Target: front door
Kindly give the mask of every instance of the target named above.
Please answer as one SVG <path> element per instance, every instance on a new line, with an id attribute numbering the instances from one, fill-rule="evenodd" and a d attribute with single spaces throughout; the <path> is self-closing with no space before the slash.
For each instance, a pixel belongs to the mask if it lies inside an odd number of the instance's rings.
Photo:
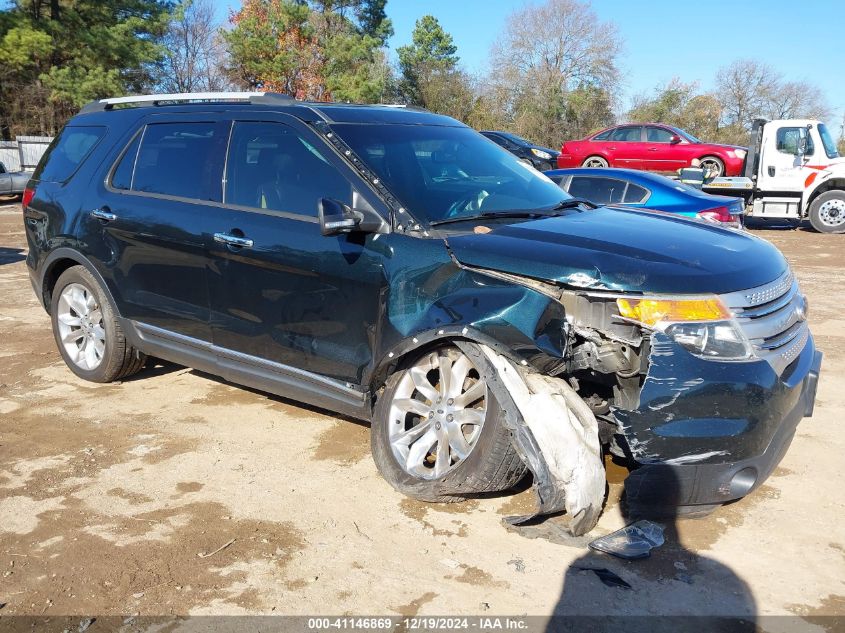
<path id="1" fill-rule="evenodd" d="M 812 160 L 817 149 L 806 127 L 782 125 L 774 129 L 766 129 L 766 137 L 762 145 L 759 174 L 759 188 L 765 191 L 776 192 L 794 192 L 799 193 L 804 190 L 805 180 L 811 171 L 805 166 Z M 802 156 L 798 156 L 798 147 L 799 139 L 806 135 L 807 140 L 806 153 Z"/>
<path id="2" fill-rule="evenodd" d="M 318 200 L 325 196 L 351 205 L 359 195 L 353 188 L 354 172 L 312 131 L 296 119 L 280 114 L 262 113 L 255 120 L 243 119 L 234 122 L 226 165 L 224 204 L 215 214 L 218 225 L 208 245 L 211 261 L 209 280 L 213 342 L 219 349 L 358 385 L 365 368 L 370 364 L 385 281 L 377 235 L 352 234 L 328 237 L 322 236 L 317 216 Z"/>
<path id="3" fill-rule="evenodd" d="M 688 147 L 683 141 L 679 143 L 671 143 L 675 133 L 666 128 L 655 126 L 646 126 L 646 134 L 645 155 L 643 169 L 650 171 L 663 172 L 674 172 L 681 168 L 689 166 L 691 157 Z"/>

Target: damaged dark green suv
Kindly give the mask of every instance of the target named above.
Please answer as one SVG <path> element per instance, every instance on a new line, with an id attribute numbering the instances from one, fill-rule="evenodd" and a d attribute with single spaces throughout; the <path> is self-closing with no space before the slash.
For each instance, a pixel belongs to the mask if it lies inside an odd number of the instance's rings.
<path id="1" fill-rule="evenodd" d="M 538 512 L 568 511 L 574 533 L 593 527 L 604 496 L 603 449 L 627 461 L 629 503 L 707 507 L 746 495 L 766 478 L 786 451 L 800 418 L 811 415 L 821 358 L 806 323 L 806 302 L 782 254 L 769 243 L 745 233 L 644 210 L 595 206 L 567 196 L 554 183 L 487 139 L 453 119 L 407 108 L 299 102 L 274 94 L 236 93 L 122 98 L 92 103 L 68 123 L 42 160 L 23 199 L 29 268 L 35 292 L 51 316 L 58 348 L 73 373 L 98 383 L 116 380 L 138 371 L 149 356 L 184 364 L 247 385 L 372 422 L 373 457 L 381 473 L 399 491 L 428 501 L 451 501 L 476 493 L 508 489 L 531 470 L 539 497 Z"/>

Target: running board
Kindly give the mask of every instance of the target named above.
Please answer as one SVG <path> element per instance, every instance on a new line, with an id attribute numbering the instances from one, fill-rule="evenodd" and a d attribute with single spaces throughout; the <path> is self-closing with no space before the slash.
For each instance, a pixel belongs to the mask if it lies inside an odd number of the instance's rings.
<path id="1" fill-rule="evenodd" d="M 215 375 L 219 376 L 228 381 L 364 420 L 371 420 L 371 411 L 368 401 L 368 394 L 352 385 L 300 369 L 217 346 L 207 342 L 143 323 L 121 318 L 121 327 L 132 345 L 149 355 Z"/>

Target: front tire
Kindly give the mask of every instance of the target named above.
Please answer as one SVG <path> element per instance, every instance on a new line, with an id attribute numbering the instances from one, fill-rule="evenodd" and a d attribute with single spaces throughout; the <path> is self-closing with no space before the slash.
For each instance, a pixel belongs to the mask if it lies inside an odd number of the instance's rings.
<path id="1" fill-rule="evenodd" d="M 466 355 L 455 347 L 447 346 L 427 353 L 391 376 L 376 406 L 371 433 L 371 445 L 374 462 L 385 480 L 403 494 L 423 501 L 436 502 L 463 501 L 468 495 L 505 490 L 514 486 L 526 474 L 526 468 L 512 445 L 510 432 L 505 426 L 503 413 L 485 381 Z"/>
<path id="2" fill-rule="evenodd" d="M 582 166 L 586 168 L 608 168 L 609 164 L 607 160 L 600 156 L 590 156 L 583 161 Z"/>
<path id="3" fill-rule="evenodd" d="M 68 367 L 79 377 L 92 382 L 105 383 L 127 377 L 139 371 L 144 365 L 146 357 L 127 342 L 108 296 L 96 279 L 85 267 L 78 265 L 66 270 L 58 279 L 52 291 L 51 317 L 54 336 L 60 352 Z"/>
<path id="4" fill-rule="evenodd" d="M 816 231 L 823 233 L 845 233 L 845 191 L 834 190 L 822 193 L 811 203 L 809 217 L 811 224 Z"/>

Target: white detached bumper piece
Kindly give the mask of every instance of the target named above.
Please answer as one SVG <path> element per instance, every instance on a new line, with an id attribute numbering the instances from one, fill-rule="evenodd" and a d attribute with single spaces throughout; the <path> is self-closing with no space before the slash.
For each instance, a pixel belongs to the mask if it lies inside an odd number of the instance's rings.
<path id="1" fill-rule="evenodd" d="M 601 511 L 605 490 L 605 478 L 597 422 L 591 410 L 564 380 L 521 370 L 508 359 L 482 344 L 481 349 L 494 370 L 497 378 L 489 383 L 505 412 L 513 431 L 516 446 L 535 478 L 535 490 L 538 496 L 538 508 L 534 515 L 507 518 L 511 524 L 523 523 L 538 515 L 564 511 L 570 516 L 569 531 L 576 536 L 587 533 L 596 525 Z M 511 415 L 508 399 L 515 406 L 520 416 Z"/>

